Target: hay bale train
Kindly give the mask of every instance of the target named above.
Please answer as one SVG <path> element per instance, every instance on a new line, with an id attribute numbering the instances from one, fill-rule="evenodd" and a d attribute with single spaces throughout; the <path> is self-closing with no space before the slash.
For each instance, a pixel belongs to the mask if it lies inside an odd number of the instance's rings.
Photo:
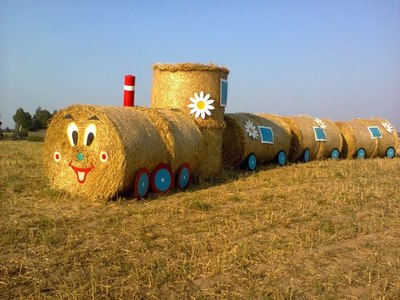
<path id="1" fill-rule="evenodd" d="M 319 119 L 306 116 L 284 117 L 268 114 L 224 113 L 228 102 L 228 69 L 220 66 L 186 63 L 182 64 L 157 64 L 152 67 L 154 72 L 151 99 L 151 108 L 134 107 L 134 76 L 125 76 L 124 97 L 124 106 L 73 105 L 60 110 L 52 119 L 45 139 L 44 166 L 51 183 L 55 187 L 73 194 L 83 195 L 90 198 L 110 198 L 124 194 L 132 194 L 138 199 L 144 198 L 149 192 L 166 193 L 174 188 L 183 189 L 188 187 L 193 177 L 208 179 L 219 175 L 222 165 L 229 167 L 243 167 L 254 171 L 259 164 L 274 163 L 283 166 L 289 161 L 309 161 L 315 159 L 325 159 L 379 157 L 394 158 L 398 141 L 395 128 L 385 119 L 359 119 L 348 122 L 334 122 L 328 119 Z"/>

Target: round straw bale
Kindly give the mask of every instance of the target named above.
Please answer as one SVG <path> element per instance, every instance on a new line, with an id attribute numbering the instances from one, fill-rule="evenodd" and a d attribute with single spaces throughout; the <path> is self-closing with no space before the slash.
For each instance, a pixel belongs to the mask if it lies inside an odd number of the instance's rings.
<path id="1" fill-rule="evenodd" d="M 341 133 L 342 137 L 342 146 L 341 157 L 346 159 L 353 158 L 355 154 L 356 150 L 356 137 L 353 131 L 353 129 L 351 125 L 347 122 L 343 121 L 336 121 L 335 123 L 339 129 Z"/>
<path id="2" fill-rule="evenodd" d="M 246 149 L 246 141 L 245 143 L 246 136 L 243 129 L 243 125 L 235 118 L 233 114 L 225 114 L 225 129 L 223 133 L 222 152 L 222 164 L 227 167 L 238 167 L 243 161 L 245 157 Z"/>
<path id="3" fill-rule="evenodd" d="M 287 155 L 290 145 L 290 131 L 286 125 L 280 120 L 274 118 L 267 115 L 261 116 L 245 113 L 236 113 L 234 114 L 226 114 L 225 118 L 226 126 L 223 137 L 223 150 L 222 157 L 224 165 L 230 165 L 236 167 L 243 163 L 247 156 L 252 153 L 256 155 L 258 163 L 263 163 L 272 161 L 277 155 L 279 151 L 283 150 Z M 259 126 L 271 128 L 273 135 L 273 141 L 270 143 L 262 143 L 261 139 Z"/>
<path id="4" fill-rule="evenodd" d="M 168 151 L 161 135 L 143 109 L 131 107 L 115 107 L 83 105 L 74 105 L 61 110 L 54 116 L 49 126 L 45 140 L 44 155 L 44 165 L 48 176 L 53 185 L 74 194 L 80 194 L 92 198 L 109 198 L 117 194 L 132 190 L 135 172 L 143 167 L 150 170 L 160 163 L 169 163 Z"/>
<path id="5" fill-rule="evenodd" d="M 189 163 L 191 172 L 195 174 L 199 173 L 199 168 L 204 160 L 204 152 L 198 150 L 204 149 L 203 136 L 196 123 L 188 117 L 177 111 L 162 109 L 146 109 L 142 111 L 152 122 L 157 130 L 160 134 L 163 141 L 168 152 L 168 162 L 173 172 L 177 172 L 180 166 L 184 163 Z"/>
<path id="6" fill-rule="evenodd" d="M 282 117 L 276 115 L 270 114 L 260 114 L 257 116 L 255 116 L 261 126 L 269 127 L 273 130 L 274 136 L 274 144 L 266 144 L 274 147 L 269 147 L 268 149 L 264 148 L 264 151 L 269 151 L 269 155 L 265 155 L 267 161 L 274 159 L 278 152 L 284 150 L 287 157 L 289 155 L 291 139 L 291 130 L 287 123 L 283 119 Z M 258 119 L 261 118 L 261 120 Z"/>
<path id="7" fill-rule="evenodd" d="M 372 157 L 376 156 L 377 152 L 377 148 L 378 144 L 377 139 L 372 139 L 369 131 L 365 122 L 361 120 L 354 120 L 346 122 L 341 121 L 335 122 L 339 129 L 343 137 L 342 158 L 353 158 L 357 155 L 357 151 L 361 149 L 365 150 L 366 157 Z"/>
<path id="8" fill-rule="evenodd" d="M 205 115 L 204 119 L 201 117 L 195 118 L 195 114 L 190 115 L 203 127 L 223 128 L 224 114 L 225 107 L 220 105 L 220 79 L 226 80 L 229 72 L 227 68 L 221 67 L 213 64 L 207 65 L 188 63 L 183 63 L 179 64 L 157 64 L 153 65 L 153 81 L 151 99 L 151 107 L 158 108 L 177 108 L 186 111 L 189 116 L 192 109 L 187 106 L 192 103 L 189 98 L 194 98 L 196 93 L 199 96 L 202 91 L 205 96 L 209 94 L 211 99 L 216 100 L 211 105 L 215 108 L 210 110 L 211 116 Z"/>
<path id="9" fill-rule="evenodd" d="M 200 128 L 204 141 L 204 146 L 201 150 L 201 160 L 200 171 L 201 177 L 206 178 L 214 177 L 220 174 L 221 168 L 222 144 L 222 139 L 223 129 L 217 128 Z"/>
<path id="10" fill-rule="evenodd" d="M 324 130 L 326 135 L 326 139 L 328 139 L 324 142 L 321 142 L 321 146 L 317 156 L 318 159 L 323 159 L 330 158 L 334 149 L 336 149 L 340 152 L 342 151 L 343 139 L 340 131 L 338 127 L 335 123 L 335 122 L 329 119 L 323 118 L 322 121 L 323 122 L 325 126 Z"/>
<path id="11" fill-rule="evenodd" d="M 319 125 L 315 121 L 315 119 L 309 116 L 294 116 L 292 117 L 283 117 L 284 121 L 287 123 L 291 130 L 292 139 L 291 140 L 291 145 L 289 153 L 289 160 L 294 161 L 298 160 L 302 158 L 306 150 L 309 149 L 310 153 L 310 159 L 316 159 L 321 145 L 321 141 L 316 141 L 314 127 Z"/>
<path id="12" fill-rule="evenodd" d="M 379 128 L 382 135 L 382 137 L 377 139 L 378 146 L 373 156 L 385 157 L 388 149 L 392 147 L 395 151 L 397 147 L 398 136 L 397 138 L 397 130 L 392 125 L 389 121 L 381 118 L 373 118 L 369 119 L 358 119 L 364 122 L 368 126 L 375 126 Z"/>

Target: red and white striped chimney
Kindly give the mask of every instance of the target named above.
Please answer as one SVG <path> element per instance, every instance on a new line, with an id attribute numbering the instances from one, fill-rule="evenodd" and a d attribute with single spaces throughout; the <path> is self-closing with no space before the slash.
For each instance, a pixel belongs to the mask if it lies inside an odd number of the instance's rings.
<path id="1" fill-rule="evenodd" d="M 123 105 L 125 106 L 132 107 L 134 106 L 135 86 L 135 76 L 131 75 L 125 75 L 124 86 L 124 101 Z"/>

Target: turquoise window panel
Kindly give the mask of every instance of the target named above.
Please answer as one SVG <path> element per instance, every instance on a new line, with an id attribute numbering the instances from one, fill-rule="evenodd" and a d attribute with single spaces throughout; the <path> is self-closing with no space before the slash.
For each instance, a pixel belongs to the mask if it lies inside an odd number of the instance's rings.
<path id="1" fill-rule="evenodd" d="M 274 144 L 274 134 L 272 128 L 263 126 L 258 126 L 261 138 L 261 143 Z"/>
<path id="2" fill-rule="evenodd" d="M 368 129 L 370 133 L 372 138 L 375 139 L 382 138 L 382 134 L 379 128 L 380 127 L 374 126 L 369 126 Z"/>
<path id="3" fill-rule="evenodd" d="M 225 107 L 227 106 L 228 88 L 228 81 L 224 79 L 220 79 L 220 105 L 221 107 Z"/>
<path id="4" fill-rule="evenodd" d="M 316 126 L 313 127 L 315 135 L 315 140 L 318 141 L 327 141 L 327 139 L 325 131 L 323 128 Z"/>

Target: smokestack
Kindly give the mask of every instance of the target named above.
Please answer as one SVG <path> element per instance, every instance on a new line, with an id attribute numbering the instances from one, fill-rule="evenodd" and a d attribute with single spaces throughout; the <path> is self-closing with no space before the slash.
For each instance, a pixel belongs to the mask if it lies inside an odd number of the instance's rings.
<path id="1" fill-rule="evenodd" d="M 135 86 L 135 76 L 131 75 L 125 75 L 124 86 L 124 99 L 123 106 L 132 107 L 134 106 Z"/>

